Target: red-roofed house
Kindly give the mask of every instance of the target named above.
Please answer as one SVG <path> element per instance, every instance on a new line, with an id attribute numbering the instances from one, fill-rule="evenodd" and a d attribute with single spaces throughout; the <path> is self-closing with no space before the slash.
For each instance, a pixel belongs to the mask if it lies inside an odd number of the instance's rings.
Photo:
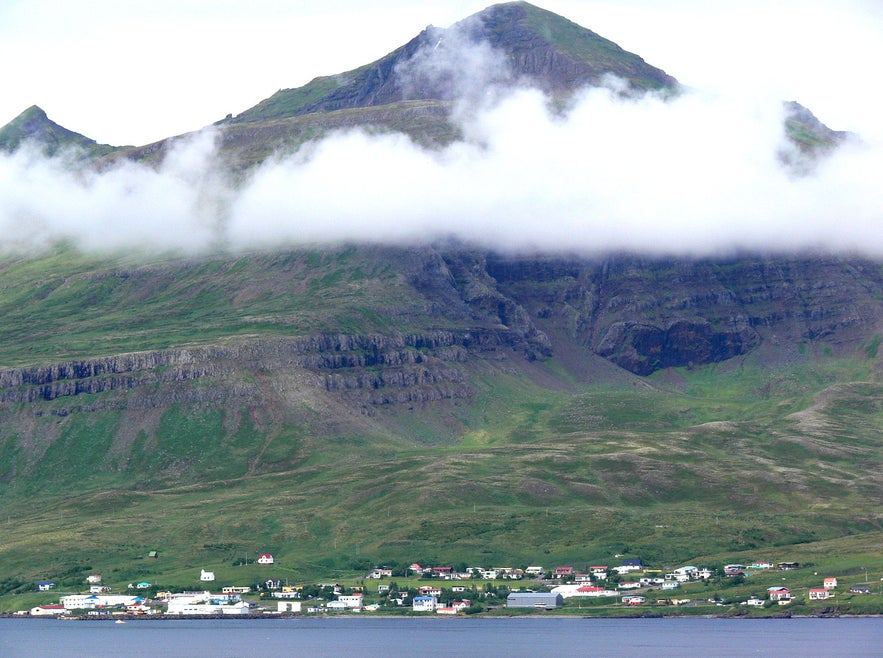
<path id="1" fill-rule="evenodd" d="M 42 605 L 30 609 L 29 614 L 32 616 L 54 616 L 67 614 L 65 607 L 62 605 Z"/>
<path id="2" fill-rule="evenodd" d="M 574 566 L 560 566 L 556 567 L 555 574 L 555 578 L 562 578 L 574 575 Z"/>
<path id="3" fill-rule="evenodd" d="M 826 577 L 823 582 L 823 587 L 826 589 L 833 589 L 837 587 L 838 583 L 836 577 Z"/>
<path id="4" fill-rule="evenodd" d="M 270 564 L 274 564 L 275 560 L 272 554 L 266 553 L 260 555 L 256 563 L 265 565 Z"/>
<path id="5" fill-rule="evenodd" d="M 791 600 L 791 594 L 790 590 L 784 587 L 779 586 L 775 587 L 768 588 L 769 597 L 771 601 L 776 601 Z"/>

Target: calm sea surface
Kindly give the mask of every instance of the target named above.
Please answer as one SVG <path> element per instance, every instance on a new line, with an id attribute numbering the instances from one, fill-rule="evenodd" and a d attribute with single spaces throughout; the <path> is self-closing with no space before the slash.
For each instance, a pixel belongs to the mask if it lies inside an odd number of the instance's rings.
<path id="1" fill-rule="evenodd" d="M 629 619 L 625 620 L 548 618 L 452 619 L 377 619 L 348 617 L 328 619 L 242 620 L 141 620 L 118 624 L 107 621 L 71 621 L 20 619 L 0 619 L 0 657 L 9 658 L 24 656 L 138 657 L 142 656 L 223 657 L 254 656 L 412 656 L 416 655 L 467 656 L 710 656 L 883 656 L 883 619 L 796 619 L 768 620 L 694 619 Z"/>

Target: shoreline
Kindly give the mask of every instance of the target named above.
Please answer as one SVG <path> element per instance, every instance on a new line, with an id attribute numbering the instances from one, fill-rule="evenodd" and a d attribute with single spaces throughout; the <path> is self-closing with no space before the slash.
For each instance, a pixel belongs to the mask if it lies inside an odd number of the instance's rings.
<path id="1" fill-rule="evenodd" d="M 189 620 L 205 621 L 234 620 L 242 621 L 292 619 L 296 620 L 317 619 L 327 620 L 336 619 L 382 619 L 419 620 L 436 619 L 440 621 L 470 619 L 579 619 L 586 620 L 603 619 L 607 620 L 616 619 L 708 619 L 757 621 L 797 619 L 883 619 L 883 614 L 825 613 L 813 615 L 772 615 L 766 616 L 701 614 L 693 615 L 653 613 L 644 614 L 614 615 L 558 614 L 433 615 L 425 614 L 407 614 L 397 615 L 368 613 L 318 614 L 267 613 L 244 615 L 171 615 L 161 614 L 147 615 L 113 614 L 102 616 L 76 615 L 40 616 L 24 615 L 13 613 L 0 613 L 0 619 L 73 621 L 166 621 Z"/>

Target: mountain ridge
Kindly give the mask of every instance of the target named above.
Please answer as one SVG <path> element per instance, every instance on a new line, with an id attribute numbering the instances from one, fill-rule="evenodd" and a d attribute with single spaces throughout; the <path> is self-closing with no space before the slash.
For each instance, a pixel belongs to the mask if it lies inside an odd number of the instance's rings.
<path id="1" fill-rule="evenodd" d="M 62 243 L 39 253 L 0 253 L 0 519 L 6 518 L 0 550 L 0 596 L 6 577 L 36 580 L 86 563 L 127 583 L 152 568 L 163 583 L 184 587 L 200 565 L 238 579 L 230 564 L 242 552 L 273 550 L 294 573 L 349 573 L 363 562 L 430 558 L 431 563 L 567 562 L 629 552 L 671 563 L 699 555 L 786 546 L 798 560 L 802 543 L 883 530 L 883 261 L 847 255 L 741 253 L 713 258 L 652 257 L 634 254 L 501 253 L 452 240 L 442 244 L 305 246 L 196 256 L 90 253 Z M 370 125 L 372 130 L 406 129 L 430 145 L 458 138 L 447 120 L 453 100 L 414 100 L 219 125 L 224 154 L 239 153 L 241 169 L 337 128 Z M 542 19 L 522 2 L 498 6 L 490 26 Z M 98 157 L 101 166 L 120 156 L 157 162 L 174 140 Z M 46 114 L 32 108 L 22 124 L 48 127 Z M 808 149 L 828 138 L 821 125 L 818 137 L 804 135 Z M 793 105 L 800 127 L 816 119 Z M 159 546 L 161 561 L 136 561 Z M 556 20 L 562 43 L 574 29 Z M 558 55 L 524 64 L 559 65 Z"/>

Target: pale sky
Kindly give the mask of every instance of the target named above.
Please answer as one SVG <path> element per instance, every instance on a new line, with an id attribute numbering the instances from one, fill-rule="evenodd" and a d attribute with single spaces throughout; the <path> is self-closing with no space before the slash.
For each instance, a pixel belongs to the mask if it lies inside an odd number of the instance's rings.
<path id="1" fill-rule="evenodd" d="M 231 113 L 238 114 L 281 88 L 298 87 L 317 76 L 345 71 L 379 58 L 409 40 L 428 24 L 445 27 L 488 6 L 487 0 L 410 1 L 406 0 L 327 0 L 323 2 L 256 0 L 1 0 L 0 5 L 0 59 L 4 64 L 0 111 L 1 126 L 35 103 L 59 124 L 107 144 L 143 144 L 198 129 Z M 535 3 L 601 34 L 693 87 L 734 94 L 760 94 L 803 103 L 832 128 L 879 135 L 883 105 L 879 69 L 883 59 L 883 3 L 878 0 L 726 0 L 620 0 L 598 1 L 549 0 Z"/>

